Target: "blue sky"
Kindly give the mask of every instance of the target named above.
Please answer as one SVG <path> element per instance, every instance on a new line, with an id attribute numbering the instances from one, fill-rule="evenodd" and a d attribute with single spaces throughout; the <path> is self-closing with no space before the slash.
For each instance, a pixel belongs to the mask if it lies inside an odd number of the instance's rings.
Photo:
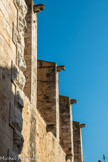
<path id="1" fill-rule="evenodd" d="M 38 14 L 38 59 L 40 59 L 55 62 L 59 65 L 65 65 L 66 71 L 60 73 L 59 78 L 59 86 L 61 95 L 69 96 L 72 98 L 76 98 L 78 102 L 76 105 L 73 105 L 73 119 L 82 123 L 86 123 L 86 128 L 83 128 L 83 142 L 84 162 L 98 162 L 99 158 L 101 160 L 103 154 L 105 154 L 108 159 L 108 0 L 49 0 L 37 0 L 36 3 L 42 3 L 46 5 L 45 10 Z"/>

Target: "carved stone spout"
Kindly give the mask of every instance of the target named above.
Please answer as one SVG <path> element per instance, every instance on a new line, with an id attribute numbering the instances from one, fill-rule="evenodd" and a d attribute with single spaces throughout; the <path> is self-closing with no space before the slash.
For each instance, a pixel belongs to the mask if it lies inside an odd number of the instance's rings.
<path id="1" fill-rule="evenodd" d="M 63 65 L 59 65 L 61 66 L 57 66 L 57 72 L 62 72 L 60 71 L 65 70 L 65 66 Z"/>
<path id="2" fill-rule="evenodd" d="M 44 11 L 45 6 L 42 4 L 37 4 L 39 5 L 34 5 L 34 12 L 37 13 L 42 11 L 43 9 Z"/>
<path id="3" fill-rule="evenodd" d="M 86 126 L 86 124 L 80 124 L 80 128 L 85 128 Z"/>
<path id="4" fill-rule="evenodd" d="M 77 102 L 77 100 L 75 99 L 71 99 L 70 102 L 72 104 L 76 104 Z"/>

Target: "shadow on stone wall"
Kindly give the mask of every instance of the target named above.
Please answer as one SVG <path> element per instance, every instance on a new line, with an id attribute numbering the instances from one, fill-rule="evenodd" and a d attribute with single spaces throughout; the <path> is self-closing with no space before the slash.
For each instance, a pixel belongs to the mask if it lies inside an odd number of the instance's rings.
<path id="1" fill-rule="evenodd" d="M 8 67 L 0 67 L 0 161 L 6 161 L 9 159 L 4 159 L 7 157 L 12 158 L 8 161 L 20 161 L 20 159 L 18 159 L 18 155 L 21 154 L 24 140 L 22 135 L 21 133 L 23 124 L 22 113 L 22 108 L 24 107 L 23 96 L 22 92 L 18 87 L 19 82 L 18 77 L 18 71 L 16 67 L 12 67 L 10 70 Z"/>

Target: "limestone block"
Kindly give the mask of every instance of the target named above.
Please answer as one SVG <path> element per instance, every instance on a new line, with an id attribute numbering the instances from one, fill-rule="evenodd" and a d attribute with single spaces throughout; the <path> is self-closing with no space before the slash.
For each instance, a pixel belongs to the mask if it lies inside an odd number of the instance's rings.
<path id="1" fill-rule="evenodd" d="M 22 17 L 20 13 L 19 12 L 18 19 L 18 28 L 20 32 L 22 31 L 26 31 L 24 30 L 27 29 L 27 26 L 25 18 Z"/>
<path id="2" fill-rule="evenodd" d="M 24 58 L 24 49 L 23 47 L 22 49 L 20 44 L 17 44 L 17 64 L 22 71 L 25 71 L 26 67 L 26 64 Z"/>
<path id="3" fill-rule="evenodd" d="M 17 46 L 17 44 L 19 44 L 24 48 L 25 47 L 24 38 L 24 31 L 20 31 L 21 29 L 16 27 L 13 22 L 13 28 L 12 39 L 15 45 Z"/>
<path id="4" fill-rule="evenodd" d="M 24 58 L 19 55 L 18 63 L 19 67 L 22 71 L 25 71 L 26 67 L 26 64 Z"/>
<path id="5" fill-rule="evenodd" d="M 15 45 L 17 45 L 17 43 L 20 43 L 21 45 L 21 38 L 19 34 L 19 32 L 15 25 L 14 24 L 13 22 L 13 28 L 12 39 Z"/>
<path id="6" fill-rule="evenodd" d="M 22 48 L 26 47 L 25 46 L 24 37 L 24 31 L 21 31 L 20 33 L 19 31 L 19 35 L 21 43 Z M 18 30 L 20 30 L 19 28 Z"/>
<path id="7" fill-rule="evenodd" d="M 17 64 L 22 71 L 24 71 L 26 68 L 26 66 L 24 58 L 24 50 L 25 46 L 24 37 L 24 32 L 26 27 L 26 23 L 25 19 L 20 16 L 19 15 L 18 24 L 18 28 L 15 27 L 14 22 L 13 25 L 13 38 L 12 36 L 13 40 L 13 41 L 17 48 Z"/>
<path id="8" fill-rule="evenodd" d="M 14 2 L 16 6 L 21 13 L 24 18 L 27 13 L 27 6 L 25 2 L 25 0 L 14 0 Z"/>
<path id="9" fill-rule="evenodd" d="M 14 129 L 15 128 L 20 131 L 22 130 L 22 115 L 20 110 L 12 104 L 10 104 L 10 115 L 9 120 L 10 118 L 9 122 L 10 120 L 10 127 L 11 125 Z"/>
<path id="10" fill-rule="evenodd" d="M 20 132 L 16 129 L 14 129 L 13 138 L 14 147 L 14 151 L 19 154 L 21 153 L 23 145 L 24 140 L 23 137 Z"/>
<path id="11" fill-rule="evenodd" d="M 24 0 L 14 0 L 15 6 L 17 7 L 18 11 L 18 27 L 16 28 L 13 22 L 13 41 L 17 47 L 17 64 L 22 71 L 24 71 L 26 68 L 26 66 L 24 58 L 24 47 L 25 49 L 24 34 L 25 30 L 27 27 L 25 17 L 27 13 L 27 8 L 26 4 Z"/>
<path id="12" fill-rule="evenodd" d="M 21 109 L 22 108 L 24 107 L 24 95 L 22 91 L 18 90 L 16 92 L 16 101 Z"/>
<path id="13" fill-rule="evenodd" d="M 11 75 L 12 82 L 22 90 L 23 90 L 25 85 L 26 81 L 25 77 L 22 71 L 15 65 L 14 66 L 12 62 L 12 77 Z"/>

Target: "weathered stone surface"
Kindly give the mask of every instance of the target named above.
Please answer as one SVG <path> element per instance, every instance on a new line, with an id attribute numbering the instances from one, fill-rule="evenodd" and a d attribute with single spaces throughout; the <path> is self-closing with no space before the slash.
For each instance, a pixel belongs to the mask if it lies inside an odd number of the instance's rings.
<path id="1" fill-rule="evenodd" d="M 36 118 L 33 112 L 31 114 L 31 122 L 30 120 L 31 124 L 30 131 L 34 133 L 30 133 L 30 152 L 29 153 L 30 157 L 35 157 L 36 159 Z"/>
<path id="2" fill-rule="evenodd" d="M 74 146 L 74 162 L 83 162 L 83 158 L 82 143 L 82 137 L 81 128 L 81 124 L 78 122 L 73 121 L 73 132 Z"/>
<path id="3" fill-rule="evenodd" d="M 27 13 L 27 6 L 24 0 L 14 0 L 14 2 L 15 4 L 18 9 L 18 23 L 16 28 L 13 22 L 13 41 L 15 44 L 17 48 L 17 64 L 22 71 L 24 71 L 26 68 L 26 64 L 24 58 L 24 47 L 25 49 L 24 34 L 25 30 L 27 27 L 25 17 Z"/>
<path id="4" fill-rule="evenodd" d="M 23 146 L 24 139 L 23 138 L 23 137 L 20 132 L 16 129 L 14 129 L 13 137 L 14 151 L 18 154 L 20 154 L 22 150 Z"/>
<path id="5" fill-rule="evenodd" d="M 22 130 L 22 124 L 23 124 L 21 111 L 16 107 L 14 105 L 10 104 L 10 125 L 14 128 L 15 128 L 20 131 Z"/>
<path id="6" fill-rule="evenodd" d="M 36 126 L 37 130 L 36 135 L 36 145 L 37 155 L 36 153 L 37 157 L 37 162 L 45 162 L 43 161 L 50 162 L 66 162 L 66 158 L 65 160 L 66 155 L 60 145 L 57 141 L 57 139 L 53 136 L 51 132 L 46 133 L 46 125 L 43 119 L 40 115 L 38 111 L 37 110 L 36 122 Z"/>
<path id="7" fill-rule="evenodd" d="M 31 151 L 30 145 L 30 141 L 31 127 L 31 108 L 32 106 L 28 98 L 25 96 L 24 99 L 24 107 L 22 113 L 23 123 L 23 127 L 22 132 L 24 139 L 23 149 L 20 156 L 23 157 L 30 157 L 30 149 Z M 35 128 L 36 130 L 36 127 Z"/>
<path id="8" fill-rule="evenodd" d="M 6 161 L 11 162 L 21 162 L 21 160 L 16 153 L 9 149 L 8 152 L 8 158 L 7 156 L 8 160 Z"/>
<path id="9" fill-rule="evenodd" d="M 9 113 L 9 122 L 10 126 L 14 128 L 14 117 L 15 119 L 14 114 L 14 104 L 10 103 L 9 108 L 10 108 Z"/>
<path id="10" fill-rule="evenodd" d="M 18 28 L 20 32 L 24 31 L 28 28 L 27 27 L 26 21 L 24 17 L 22 17 L 22 16 L 19 12 L 18 19 Z"/>
<path id="11" fill-rule="evenodd" d="M 18 103 L 19 107 L 19 108 L 23 108 L 24 106 L 24 99 L 23 101 L 24 96 L 23 92 L 17 89 L 16 94 L 16 103 Z"/>
<path id="12" fill-rule="evenodd" d="M 59 127 L 56 126 L 59 126 L 59 97 L 58 92 L 59 94 L 58 85 L 58 78 L 57 67 L 56 63 L 50 62 L 39 60 L 38 59 L 38 64 L 37 75 L 38 79 L 37 86 L 37 107 L 39 111 L 44 119 L 46 121 L 47 125 L 55 125 L 51 131 L 58 139 L 59 137 Z"/>
<path id="13" fill-rule="evenodd" d="M 46 7 L 42 4 L 37 4 L 39 5 L 35 5 L 33 6 L 35 14 L 36 13 L 40 12 L 45 9 L 43 8 Z"/>
<path id="14" fill-rule="evenodd" d="M 17 8 L 18 8 L 22 15 L 23 16 L 25 17 L 27 13 L 27 6 L 25 2 L 25 0 L 14 0 L 14 2 Z"/>
<path id="15" fill-rule="evenodd" d="M 17 64 L 22 71 L 25 71 L 26 67 L 26 64 L 24 58 L 24 50 L 25 46 L 24 39 L 24 33 L 27 26 L 26 25 L 25 17 L 22 17 L 18 15 L 18 28 L 15 27 L 14 22 L 13 25 L 13 41 L 15 44 L 17 48 Z"/>
<path id="16" fill-rule="evenodd" d="M 12 77 L 11 75 L 12 79 L 12 82 L 22 90 L 23 90 L 25 85 L 26 81 L 25 77 L 22 71 L 15 65 L 14 66 L 12 62 Z"/>
<path id="17" fill-rule="evenodd" d="M 24 54 L 24 58 L 26 62 L 26 67 L 27 67 L 24 73 L 26 74 L 24 75 L 28 77 L 27 81 L 25 85 L 24 91 L 26 95 L 31 101 L 35 108 L 36 104 L 36 102 L 35 101 L 37 97 L 36 91 L 33 90 L 36 89 L 37 89 L 37 16 L 34 12 L 33 10 L 33 6 L 34 4 L 32 0 L 26 0 L 26 3 L 28 7 L 28 11 L 29 10 L 26 17 L 27 27 L 27 29 L 25 33 L 25 45 Z"/>
<path id="18" fill-rule="evenodd" d="M 21 38 L 19 32 L 17 28 L 14 24 L 13 22 L 13 41 L 15 44 L 16 46 L 18 42 L 20 45 L 21 43 Z"/>
<path id="19" fill-rule="evenodd" d="M 0 131 L 0 156 L 7 156 L 7 151 L 8 149 L 13 150 L 14 146 L 13 145 L 13 137 L 15 141 L 16 139 L 17 146 L 17 151 L 16 155 L 18 156 L 18 152 L 19 154 L 21 150 L 21 140 L 19 140 L 20 144 L 17 143 L 17 141 L 19 137 L 15 139 L 15 130 L 15 126 L 20 132 L 22 128 L 22 115 L 20 110 L 15 107 L 15 103 L 16 95 L 15 90 L 17 85 L 22 91 L 24 86 L 25 78 L 22 71 L 23 71 L 23 65 L 17 64 L 17 49 L 17 45 L 19 45 L 21 49 L 20 55 L 22 56 L 22 61 L 24 58 L 24 35 L 25 27 L 23 26 L 23 29 L 21 26 L 21 20 L 18 20 L 18 16 L 22 14 L 24 24 L 23 25 L 25 25 L 25 20 L 24 22 L 25 14 L 24 7 L 20 11 L 20 8 L 16 7 L 13 2 L 14 1 L 1 0 L 0 3 Z M 18 104 L 22 106 L 23 106 L 23 101 L 20 100 L 22 99 L 18 99 Z M 15 65 L 17 65 L 18 69 L 14 67 L 11 67 L 11 62 L 13 61 Z M 13 75 L 11 73 L 15 72 Z M 17 79 L 17 77 L 18 73 L 19 75 Z M 17 23 L 18 21 L 19 25 Z M 10 105 L 11 102 L 11 107 Z"/>
<path id="20" fill-rule="evenodd" d="M 13 146 L 13 142 L 11 137 L 13 136 L 13 129 L 11 127 L 10 128 L 8 124 L 1 119 L 1 116 L 0 118 L 0 156 L 7 156 L 7 151 L 10 147 L 11 150 Z"/>
<path id="21" fill-rule="evenodd" d="M 24 49 L 22 48 L 21 47 L 18 43 L 17 46 L 17 64 L 22 71 L 25 71 L 26 69 L 26 64 L 24 58 Z"/>
<path id="22" fill-rule="evenodd" d="M 13 116 L 15 116 L 14 120 L 14 124 L 15 128 L 21 132 L 23 123 L 21 111 L 20 113 L 19 109 L 15 108 L 15 115 Z"/>
<path id="23" fill-rule="evenodd" d="M 74 162 L 73 153 L 74 153 L 73 150 L 74 150 L 73 145 L 73 133 L 72 124 L 73 126 L 72 121 L 72 107 L 70 101 L 71 101 L 69 97 L 61 96 L 59 96 L 59 100 L 60 114 L 60 143 L 62 147 L 66 154 L 66 160 L 68 160 L 68 159 L 72 161 L 73 162 Z"/>
<path id="24" fill-rule="evenodd" d="M 9 100 L 12 100 L 13 96 L 12 90 L 11 87 L 11 82 L 10 78 L 11 74 L 10 70 L 8 68 L 0 67 L 1 74 L 0 85 L 0 119 L 1 119 L 6 123 L 8 123 L 9 119 Z"/>
<path id="25" fill-rule="evenodd" d="M 30 157 L 32 156 L 36 158 L 36 162 L 45 162 L 43 161 L 50 162 L 66 162 L 66 155 L 60 145 L 57 141 L 57 139 L 53 136 L 51 132 L 46 133 L 48 132 L 46 130 L 46 126 L 45 122 L 38 111 L 36 109 L 32 109 L 32 106 L 29 101 L 27 97 L 25 97 L 24 100 L 25 103 L 23 104 L 25 105 L 23 111 L 23 120 L 24 118 L 23 124 L 23 128 L 22 132 L 24 137 L 24 144 L 22 152 L 20 156 L 21 157 Z M 32 135 L 31 133 L 32 131 Z M 36 149 L 35 147 L 36 145 Z"/>

